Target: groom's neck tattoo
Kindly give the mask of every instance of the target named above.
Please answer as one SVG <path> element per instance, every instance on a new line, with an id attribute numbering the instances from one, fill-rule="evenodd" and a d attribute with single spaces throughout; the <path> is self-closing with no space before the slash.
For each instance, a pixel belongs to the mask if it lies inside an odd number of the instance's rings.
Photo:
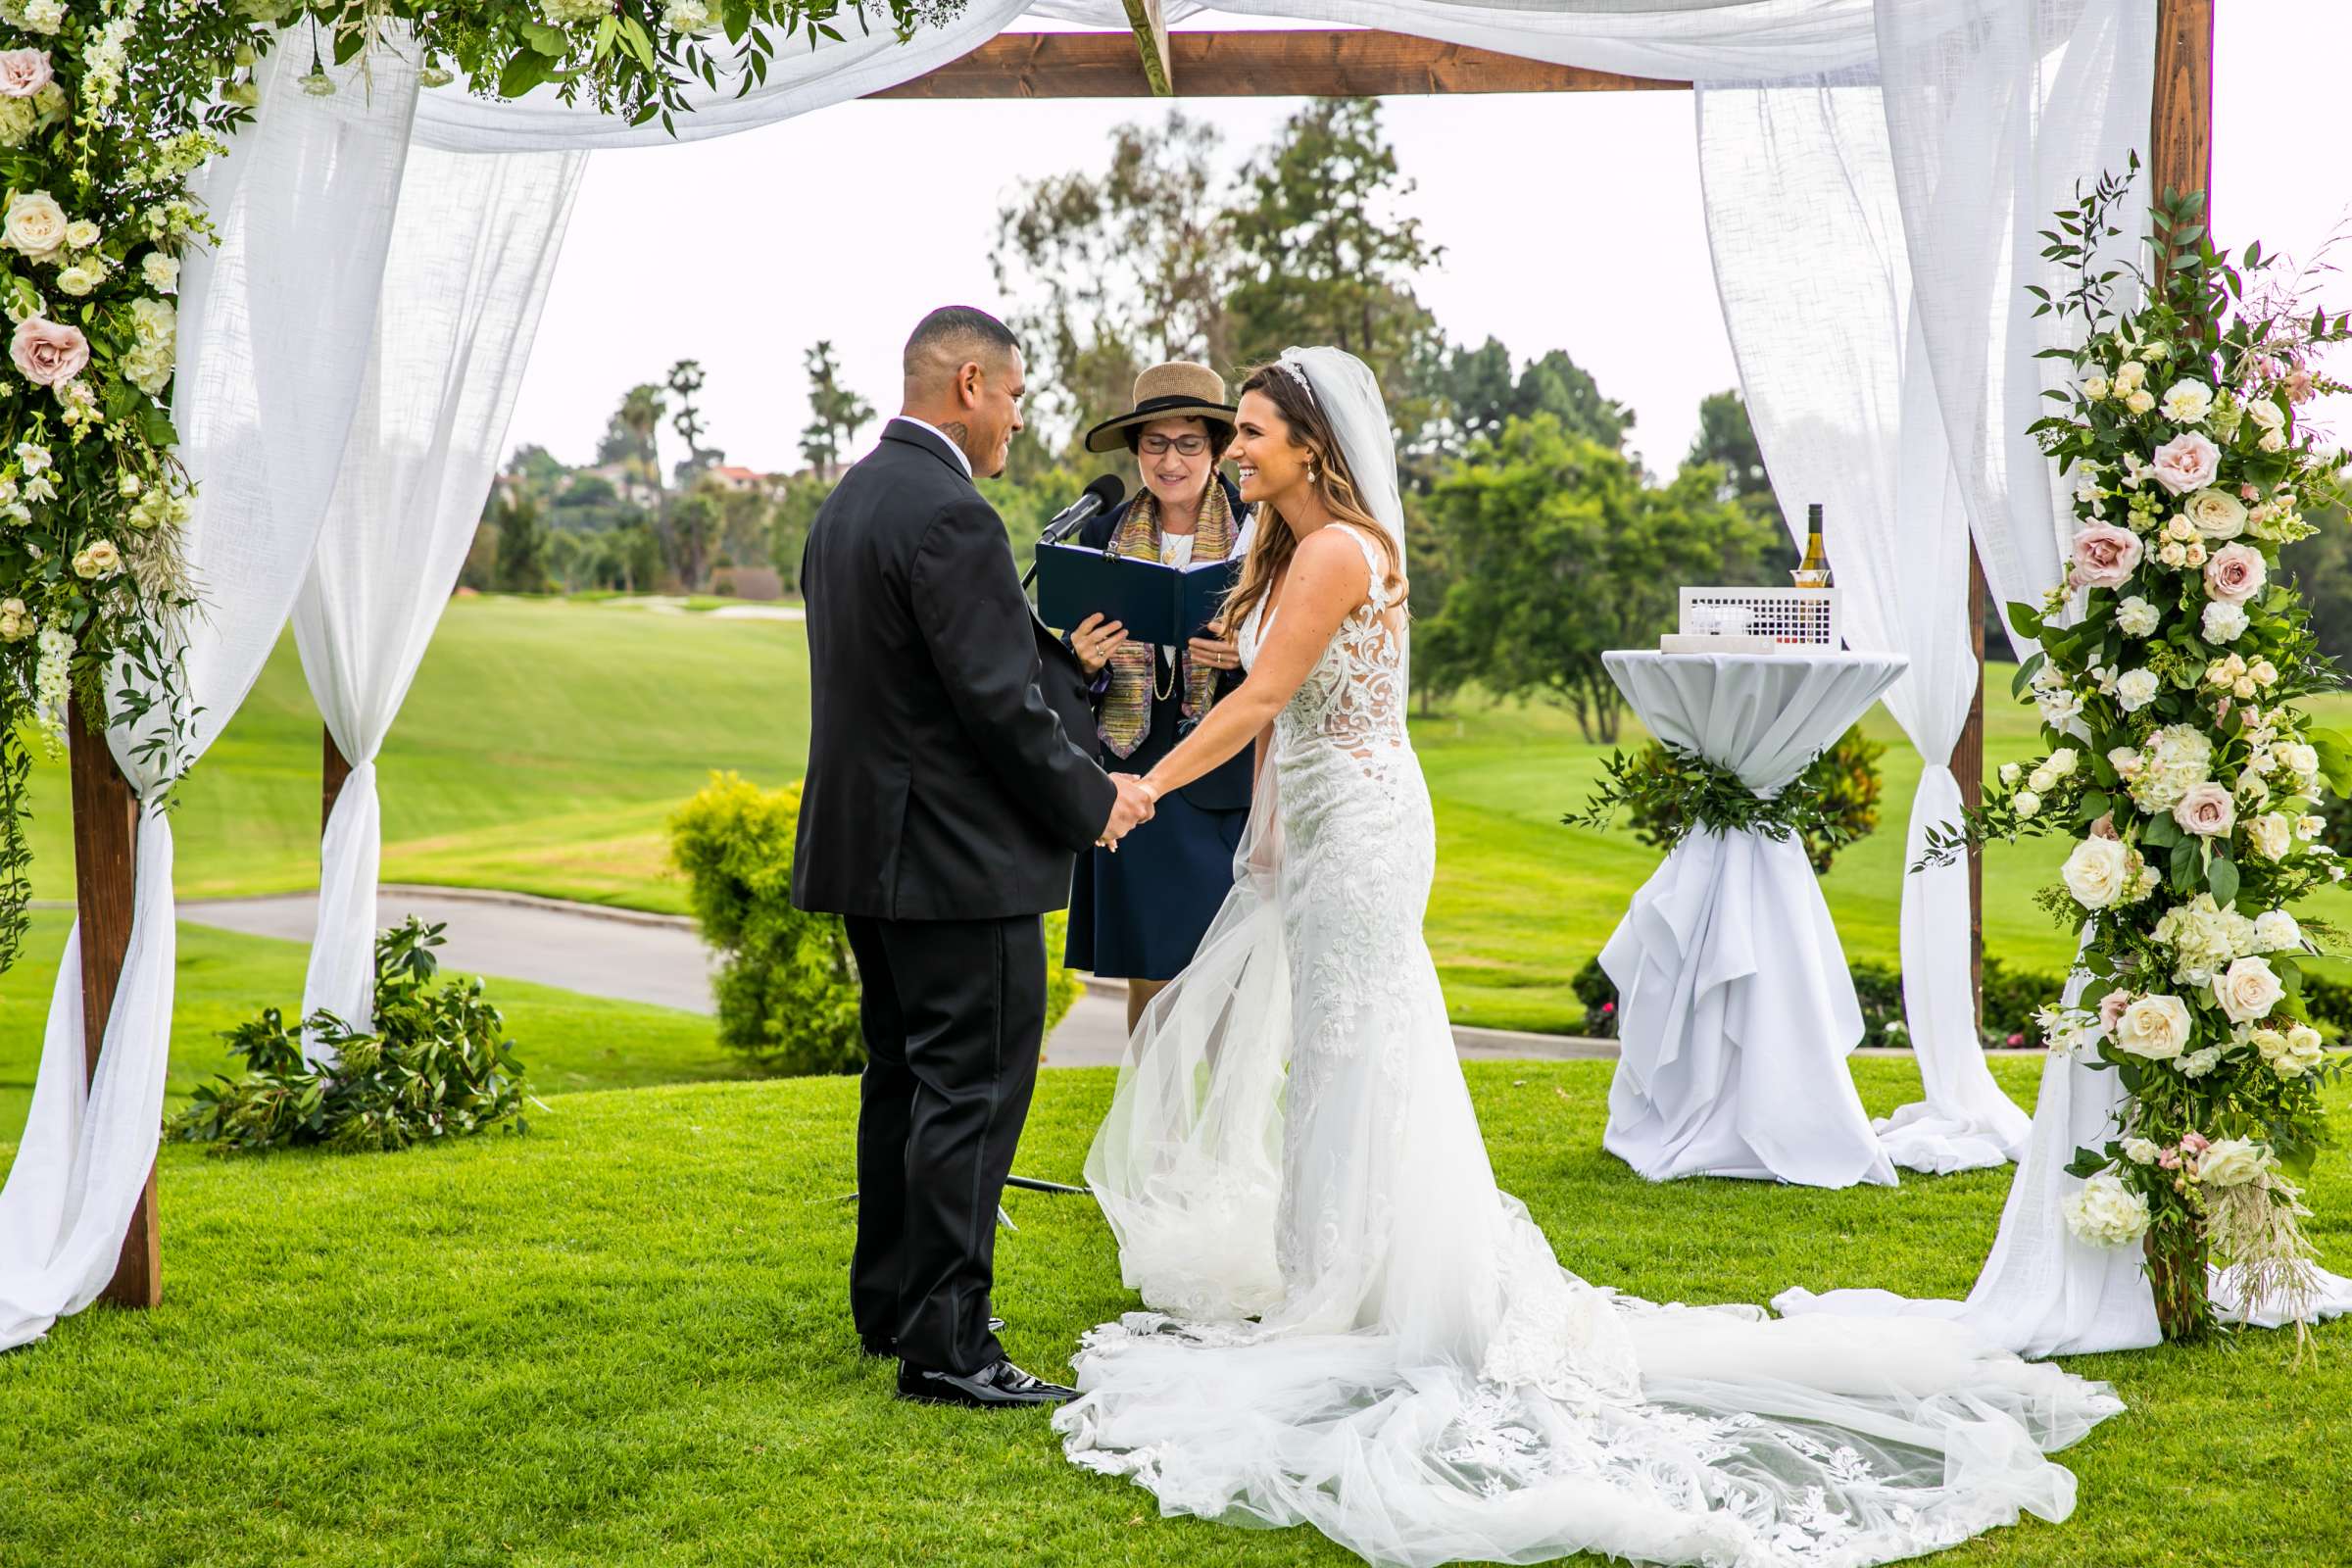
<path id="1" fill-rule="evenodd" d="M 961 421 L 951 421 L 939 427 L 958 448 L 968 452 L 970 445 L 969 425 Z"/>

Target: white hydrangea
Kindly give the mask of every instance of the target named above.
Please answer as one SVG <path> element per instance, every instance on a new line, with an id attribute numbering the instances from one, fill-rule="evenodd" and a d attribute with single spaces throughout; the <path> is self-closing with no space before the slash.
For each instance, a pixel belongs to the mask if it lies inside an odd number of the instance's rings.
<path id="1" fill-rule="evenodd" d="M 598 21 L 612 11 L 609 0 L 539 0 L 540 11 L 549 21 L 560 26 L 564 26 Z"/>
<path id="2" fill-rule="evenodd" d="M 2082 1190 L 2064 1200 L 2063 1212 L 2069 1231 L 2079 1240 L 2093 1247 L 2112 1248 L 2137 1243 L 2147 1230 L 2150 1215 L 2145 1199 L 2128 1189 L 2118 1176 L 2104 1171 L 2085 1182 Z"/>
<path id="3" fill-rule="evenodd" d="M 2175 979 L 2186 984 L 2206 984 L 2234 960 L 2257 952 L 2258 944 L 2254 921 L 2236 911 L 2234 905 L 2218 908 L 2209 891 L 2160 916 L 2151 934 L 2156 943 L 2173 951 L 2176 962 Z"/>
<path id="4" fill-rule="evenodd" d="M 2195 1178 L 2204 1185 L 2218 1187 L 2235 1187 L 2259 1180 L 2276 1164 L 2275 1158 L 2269 1147 L 2246 1139 L 2224 1139 L 2213 1142 L 2194 1158 Z"/>
<path id="5" fill-rule="evenodd" d="M 2193 725 L 2178 724 L 2162 727 L 2149 739 L 2145 764 L 2131 782 L 2131 798 L 2144 811 L 2152 813 L 2169 810 L 2190 788 L 2209 779 L 2213 750 L 2211 739 Z"/>

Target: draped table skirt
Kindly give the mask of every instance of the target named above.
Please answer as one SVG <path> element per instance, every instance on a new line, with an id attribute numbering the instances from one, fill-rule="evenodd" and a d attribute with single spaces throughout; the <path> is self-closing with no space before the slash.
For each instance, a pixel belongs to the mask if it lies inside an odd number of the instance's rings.
<path id="1" fill-rule="evenodd" d="M 1619 993 L 1620 1054 L 1603 1146 L 1650 1181 L 1710 1174 L 1833 1188 L 1897 1179 L 1859 1101 L 1844 1059 L 1862 1038 L 1862 1017 L 1839 941 L 1810 863 L 1797 839 L 1701 830 L 1685 837 L 1638 894 L 1599 958 Z M 1845 654 L 1690 655 L 1610 652 L 1603 662 L 1652 735 L 1735 772 L 1761 799 L 1776 796 L 1868 709 L 1907 665 L 1900 657 Z"/>

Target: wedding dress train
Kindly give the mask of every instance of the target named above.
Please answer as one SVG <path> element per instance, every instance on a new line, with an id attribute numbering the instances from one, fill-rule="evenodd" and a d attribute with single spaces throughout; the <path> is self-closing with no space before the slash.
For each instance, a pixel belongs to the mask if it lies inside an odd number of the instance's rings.
<path id="1" fill-rule="evenodd" d="M 1521 1204 L 1495 1188 L 1420 925 L 1435 863 L 1430 801 L 1406 734 L 1406 638 L 1384 597 L 1377 552 L 1361 534 L 1368 590 L 1280 718 L 1231 896 L 1188 971 L 1155 999 L 1133 1041 L 1087 1173 L 1119 1241 L 1123 1279 L 1152 1308 L 1090 1332 L 1076 1362 L 1081 1396 L 1055 1413 L 1070 1460 L 1152 1490 L 1163 1510 L 1265 1528 L 1306 1523 L 1374 1563 L 1536 1562 L 1587 1549 L 1646 1563 L 1841 1568 L 1918 1555 L 2030 1513 L 2059 1521 L 2073 1508 L 2075 1478 L 2046 1457 L 2123 1407 L 2105 1387 L 1996 1350 L 1961 1325 L 1932 1319 L 1767 1321 L 1760 1309 L 1658 1306 L 1591 1285 L 1562 1268 Z M 1393 457 L 1367 370 L 1337 351 L 1305 351 L 1313 394 L 1339 424 L 1350 466 L 1396 541 Z M 1240 632 L 1245 663 L 1262 643 L 1261 609 Z"/>

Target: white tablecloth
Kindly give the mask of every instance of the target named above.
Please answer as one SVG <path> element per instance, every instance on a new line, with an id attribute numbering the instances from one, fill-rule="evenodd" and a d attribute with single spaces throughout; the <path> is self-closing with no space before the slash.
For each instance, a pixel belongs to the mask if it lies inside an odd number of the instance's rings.
<path id="1" fill-rule="evenodd" d="M 1603 1146 L 1650 1181 L 1701 1174 L 1776 1180 L 1827 1188 L 1896 1182 L 1894 1171 L 1861 1106 L 1844 1059 L 1861 1039 L 1862 1019 L 1842 950 L 1811 865 L 1797 840 L 1699 831 L 1685 838 L 1638 894 L 1599 958 L 1618 991 L 1621 1051 Z M 1760 798 L 1777 794 L 1867 710 L 1908 664 L 1900 656 L 1843 654 L 1702 655 L 1609 652 L 1603 662 L 1652 735 L 1734 771 Z"/>

